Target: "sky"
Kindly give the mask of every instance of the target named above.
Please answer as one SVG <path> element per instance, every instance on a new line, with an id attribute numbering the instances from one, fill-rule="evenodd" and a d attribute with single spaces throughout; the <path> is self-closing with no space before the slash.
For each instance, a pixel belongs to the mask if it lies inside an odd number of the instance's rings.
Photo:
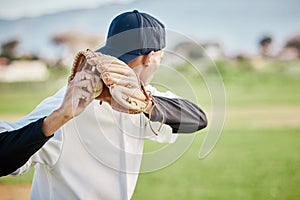
<path id="1" fill-rule="evenodd" d="M 124 3 L 135 2 L 127 6 L 137 8 L 150 13 L 157 17 L 165 23 L 168 30 L 173 30 L 196 41 L 208 41 L 219 42 L 225 51 L 233 54 L 241 52 L 257 52 L 257 41 L 264 35 L 271 35 L 274 39 L 274 45 L 275 49 L 280 50 L 285 43 L 286 39 L 299 32 L 300 34 L 300 14 L 299 10 L 300 4 L 300 0 L 229 0 L 225 1 L 215 0 L 138 0 L 99 0 L 0 0 L 0 19 L 15 19 L 23 17 L 34 17 L 68 10 L 77 9 L 92 8 L 107 4 L 116 3 Z M 22 44 L 27 43 L 31 48 L 34 44 L 39 47 L 41 43 L 41 38 L 49 35 L 49 26 L 44 31 L 45 35 L 38 33 L 40 37 L 35 37 L 37 33 L 25 27 L 35 25 L 34 21 L 28 24 L 25 19 L 16 25 L 8 27 L 0 31 L 0 42 L 19 34 L 22 32 Z M 105 20 L 108 27 L 111 18 Z M 106 25 L 102 29 L 106 30 Z M 67 24 L 62 26 L 66 28 Z M 24 35 L 22 31 L 25 31 Z"/>
<path id="2" fill-rule="evenodd" d="M 90 8 L 92 7 L 110 3 L 127 3 L 133 0 L 0 0 L 0 18 L 5 19 L 15 19 L 23 17 L 31 17 L 38 16 L 44 14 L 48 14 L 53 13 L 64 10 L 81 8 Z"/>

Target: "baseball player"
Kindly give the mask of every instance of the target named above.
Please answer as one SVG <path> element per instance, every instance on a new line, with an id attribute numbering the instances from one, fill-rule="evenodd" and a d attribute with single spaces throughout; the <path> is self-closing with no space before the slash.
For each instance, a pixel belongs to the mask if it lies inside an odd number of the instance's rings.
<path id="1" fill-rule="evenodd" d="M 169 92 L 159 92 L 149 84 L 158 66 L 163 55 L 162 51 L 165 46 L 165 32 L 164 25 L 152 15 L 135 11 L 123 13 L 114 18 L 110 25 L 105 46 L 95 51 L 89 50 L 79 53 L 75 60 L 69 81 L 75 80 L 76 74 L 83 70 L 87 69 L 102 77 L 95 89 L 95 98 L 81 114 L 70 120 L 55 132 L 53 137 L 21 167 L 11 174 L 16 175 L 24 173 L 34 166 L 35 172 L 30 199 L 130 199 L 134 191 L 140 168 L 143 151 L 144 139 L 149 138 L 162 142 L 172 142 L 177 133 L 187 133 L 196 131 L 206 127 L 207 123 L 205 114 L 198 106 Z M 46 99 L 32 112 L 27 116 L 11 126 L 15 128 L 21 127 L 35 120 L 47 115 L 60 106 L 66 91 L 65 86 L 53 96 Z M 86 80 L 91 78 L 83 76 L 79 80 Z"/>

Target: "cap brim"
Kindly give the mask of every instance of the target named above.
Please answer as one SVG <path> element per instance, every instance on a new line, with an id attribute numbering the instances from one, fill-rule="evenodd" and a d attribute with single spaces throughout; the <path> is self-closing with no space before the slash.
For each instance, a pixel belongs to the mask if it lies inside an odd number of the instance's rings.
<path id="1" fill-rule="evenodd" d="M 140 55 L 126 53 L 122 53 L 111 49 L 105 46 L 102 46 L 104 47 L 98 49 L 98 50 L 95 51 L 98 52 L 108 55 L 113 56 L 121 60 L 126 63 L 127 63 L 133 60 L 139 56 Z"/>

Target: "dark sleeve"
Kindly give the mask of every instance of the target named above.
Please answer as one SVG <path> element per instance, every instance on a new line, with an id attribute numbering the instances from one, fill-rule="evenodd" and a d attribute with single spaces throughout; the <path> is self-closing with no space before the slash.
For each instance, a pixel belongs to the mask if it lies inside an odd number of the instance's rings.
<path id="1" fill-rule="evenodd" d="M 173 133 L 191 133 L 202 129 L 207 126 L 207 119 L 205 114 L 201 108 L 195 104 L 187 100 L 178 98 L 169 98 L 158 96 L 154 96 L 158 107 L 161 109 L 164 114 L 165 120 L 165 124 L 166 124 L 172 127 Z M 162 116 L 155 107 L 154 109 L 154 115 L 151 115 L 151 121 L 162 121 Z"/>
<path id="2" fill-rule="evenodd" d="M 44 118 L 38 120 L 27 125 L 22 128 L 17 130 L 0 133 L 0 176 L 4 176 L 9 174 L 13 172 L 25 164 L 31 156 L 41 148 L 51 137 L 46 137 L 42 130 L 42 126 Z"/>

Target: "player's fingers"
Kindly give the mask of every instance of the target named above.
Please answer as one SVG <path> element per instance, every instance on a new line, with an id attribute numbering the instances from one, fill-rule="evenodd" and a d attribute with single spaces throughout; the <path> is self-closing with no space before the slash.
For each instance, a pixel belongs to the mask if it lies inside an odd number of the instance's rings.
<path id="1" fill-rule="evenodd" d="M 91 80 L 92 78 L 93 80 L 95 75 L 86 71 L 86 70 L 83 71 L 77 72 L 75 75 L 75 76 L 73 80 L 76 81 L 84 80 L 89 79 Z"/>
<path id="2" fill-rule="evenodd" d="M 80 88 L 92 94 L 95 92 L 95 89 L 92 85 L 92 81 L 89 79 L 85 79 L 87 80 L 83 80 L 75 82 L 75 87 Z"/>
<path id="3" fill-rule="evenodd" d="M 91 101 L 93 98 L 93 94 L 85 90 L 80 87 L 77 86 L 75 87 L 76 91 L 73 95 L 73 98 L 77 99 L 75 100 Z"/>
<path id="4" fill-rule="evenodd" d="M 98 88 L 99 86 L 99 82 L 101 81 L 100 74 L 99 74 L 95 72 L 95 68 L 90 69 L 92 70 L 86 70 L 85 73 L 86 76 L 83 78 L 90 80 L 91 80 L 92 86 L 94 88 Z"/>

